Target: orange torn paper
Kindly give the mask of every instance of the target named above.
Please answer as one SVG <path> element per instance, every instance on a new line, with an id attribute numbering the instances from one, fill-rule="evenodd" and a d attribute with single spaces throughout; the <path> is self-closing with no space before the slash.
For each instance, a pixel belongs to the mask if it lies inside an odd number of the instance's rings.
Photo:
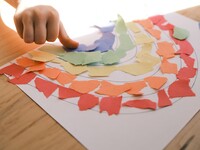
<path id="1" fill-rule="evenodd" d="M 157 89 L 159 89 L 167 82 L 167 78 L 165 77 L 151 76 L 143 79 L 148 83 L 148 84 L 151 88 L 159 90 Z"/>
<path id="2" fill-rule="evenodd" d="M 31 80 L 35 78 L 36 74 L 31 72 L 27 73 L 26 73 L 17 78 L 15 78 L 8 80 L 10 83 L 17 84 L 28 84 Z"/>
<path id="3" fill-rule="evenodd" d="M 96 93 L 110 96 L 117 96 L 130 89 L 130 86 L 126 84 L 120 85 L 115 85 L 106 81 L 102 81 L 101 84 L 101 85 L 97 91 L 96 92 Z"/>
<path id="4" fill-rule="evenodd" d="M 192 90 L 189 84 L 190 80 L 189 79 L 187 80 L 179 80 L 175 81 L 169 86 L 168 90 L 168 94 L 170 98 L 183 97 L 191 96 L 195 96 L 195 94 Z"/>
<path id="5" fill-rule="evenodd" d="M 60 70 L 56 68 L 45 68 L 45 69 L 40 71 L 39 73 L 42 74 L 51 79 L 56 79 L 60 73 Z"/>
<path id="6" fill-rule="evenodd" d="M 47 98 L 56 90 L 58 86 L 55 84 L 49 81 L 41 79 L 42 78 L 36 78 L 35 81 L 36 89 L 37 87 L 38 91 L 42 92 L 46 97 Z"/>
<path id="7" fill-rule="evenodd" d="M 160 70 L 161 68 L 162 73 L 177 74 L 178 73 L 178 69 L 177 64 L 168 62 L 167 59 L 164 58 L 161 65 Z"/>
<path id="8" fill-rule="evenodd" d="M 158 47 L 157 54 L 163 57 L 168 58 L 173 58 L 175 55 L 175 49 L 173 48 L 173 44 L 165 41 L 157 43 Z"/>
<path id="9" fill-rule="evenodd" d="M 154 37 L 158 40 L 160 40 L 161 36 L 161 31 L 156 29 L 147 29 L 148 32 Z"/>
<path id="10" fill-rule="evenodd" d="M 78 102 L 79 110 L 83 111 L 84 110 L 90 109 L 94 107 L 99 104 L 99 98 L 93 95 L 89 94 L 85 94 L 81 96 L 80 97 L 80 98 Z"/>
<path id="11" fill-rule="evenodd" d="M 80 93 L 72 89 L 65 87 L 59 86 L 59 99 L 63 99 L 70 98 L 79 97 L 83 94 L 81 93 Z"/>
<path id="12" fill-rule="evenodd" d="M 11 64 L 11 65 L 5 67 L 1 69 L 0 70 L 0 74 L 5 74 L 16 77 L 16 78 L 20 76 L 21 76 L 21 75 L 24 71 L 25 69 L 24 68 L 20 66 L 15 64 Z"/>
<path id="13" fill-rule="evenodd" d="M 26 57 L 21 57 L 17 59 L 16 60 L 17 64 L 20 66 L 25 67 L 23 68 L 33 66 L 39 64 L 40 62 L 35 61 Z"/>
<path id="14" fill-rule="evenodd" d="M 36 71 L 40 71 L 45 69 L 46 68 L 45 63 L 42 62 L 34 66 L 29 67 L 27 70 L 27 72 L 30 72 L 33 71 L 31 72 Z"/>
<path id="15" fill-rule="evenodd" d="M 115 115 L 119 114 L 121 107 L 122 96 L 118 97 L 103 97 L 101 100 L 99 106 L 100 104 L 100 113 L 104 111 L 105 111 L 110 115 L 117 114 Z"/>
<path id="16" fill-rule="evenodd" d="M 172 103 L 168 96 L 167 95 L 164 89 L 163 89 L 159 91 L 158 92 L 158 106 L 160 107 L 164 107 L 172 105 Z"/>
<path id="17" fill-rule="evenodd" d="M 101 83 L 97 80 L 89 80 L 87 81 L 73 81 L 69 87 L 69 88 L 74 89 L 74 90 L 79 92 L 82 93 L 88 93 L 96 89 L 100 84 Z"/>
<path id="18" fill-rule="evenodd" d="M 143 94 L 141 91 L 143 88 L 147 86 L 145 82 L 143 81 L 136 81 L 138 82 L 126 83 L 126 85 L 130 87 L 130 90 L 127 91 L 128 94 L 133 94 L 131 95 L 139 96 Z"/>
<path id="19" fill-rule="evenodd" d="M 31 59 L 37 61 L 43 62 L 47 62 L 52 60 L 56 58 L 56 55 L 48 53 L 49 52 L 37 51 L 32 51 L 28 53 L 31 55 Z"/>
<path id="20" fill-rule="evenodd" d="M 156 110 L 156 103 L 148 99 L 142 99 L 138 100 L 130 100 L 122 104 L 122 106 L 132 107 L 144 109 L 149 109 Z"/>
<path id="21" fill-rule="evenodd" d="M 64 85 L 69 83 L 73 81 L 76 77 L 77 76 L 64 72 L 60 72 L 60 73 L 57 78 L 56 80 L 61 84 Z"/>
<path id="22" fill-rule="evenodd" d="M 153 24 L 151 20 L 149 19 L 143 19 L 145 20 L 141 20 L 133 21 L 137 23 L 138 23 L 144 27 L 146 29 L 152 29 L 153 28 Z"/>

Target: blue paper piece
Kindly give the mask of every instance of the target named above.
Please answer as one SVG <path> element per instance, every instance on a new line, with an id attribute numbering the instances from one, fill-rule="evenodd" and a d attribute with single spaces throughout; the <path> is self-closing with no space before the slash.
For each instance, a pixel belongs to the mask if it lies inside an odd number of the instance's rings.
<path id="1" fill-rule="evenodd" d="M 90 45 L 80 44 L 79 44 L 78 48 L 73 51 L 82 52 L 92 51 L 96 49 L 98 45 L 95 43 L 94 43 Z"/>
<path id="2" fill-rule="evenodd" d="M 111 32 L 113 32 L 115 25 L 113 22 L 111 23 L 110 24 L 110 25 L 102 27 L 95 25 L 94 27 L 99 29 L 102 33 Z"/>

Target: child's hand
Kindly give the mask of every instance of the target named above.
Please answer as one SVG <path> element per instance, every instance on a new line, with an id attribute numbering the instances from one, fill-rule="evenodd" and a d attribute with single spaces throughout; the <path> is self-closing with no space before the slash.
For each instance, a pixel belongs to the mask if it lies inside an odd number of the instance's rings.
<path id="1" fill-rule="evenodd" d="M 44 5 L 40 5 L 38 6 L 31 7 L 24 9 L 17 9 L 16 14 L 15 12 L 14 20 L 16 27 L 17 31 L 20 36 L 26 43 L 30 43 L 34 42 L 37 44 L 42 44 L 46 42 L 47 41 L 52 42 L 59 38 L 60 42 L 67 48 L 71 48 L 73 49 L 78 47 L 78 43 L 69 38 L 64 28 L 62 23 L 59 18 L 59 14 L 58 13 L 53 7 Z"/>

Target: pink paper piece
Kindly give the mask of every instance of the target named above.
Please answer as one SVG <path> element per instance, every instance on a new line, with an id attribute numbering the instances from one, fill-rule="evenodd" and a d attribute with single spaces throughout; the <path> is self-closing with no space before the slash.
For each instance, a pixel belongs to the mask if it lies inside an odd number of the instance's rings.
<path id="1" fill-rule="evenodd" d="M 49 81 L 44 80 L 40 78 L 36 78 L 35 81 L 36 89 L 37 87 L 38 91 L 42 92 L 47 98 L 57 89 L 58 85 L 55 84 Z"/>
<path id="2" fill-rule="evenodd" d="M 192 78 L 196 75 L 197 69 L 195 68 L 184 67 L 180 69 L 177 75 L 177 78 L 180 79 L 187 79 Z"/>
<path id="3" fill-rule="evenodd" d="M 179 56 L 184 60 L 184 61 L 187 66 L 191 68 L 193 68 L 195 60 L 195 59 L 183 53 Z"/>
<path id="4" fill-rule="evenodd" d="M 13 63 L 13 64 L 10 65 L 5 67 L 0 70 L 0 74 L 5 74 L 16 77 L 17 79 L 20 75 L 21 76 L 25 69 L 22 67 Z"/>
<path id="5" fill-rule="evenodd" d="M 185 54 L 190 55 L 194 52 L 194 50 L 192 46 L 188 41 L 184 40 L 182 41 L 177 41 L 176 44 L 178 44 L 180 47 L 180 49 L 175 53 L 179 54 L 183 54 L 181 53 Z"/>
<path id="6" fill-rule="evenodd" d="M 83 111 L 84 110 L 90 109 L 94 107 L 99 104 L 99 98 L 93 95 L 89 94 L 85 94 L 81 96 L 80 97 L 80 98 L 78 102 L 79 110 Z"/>
<path id="7" fill-rule="evenodd" d="M 32 72 L 27 72 L 29 73 L 26 73 L 17 78 L 10 79 L 9 82 L 15 84 L 27 84 L 33 79 L 36 77 L 36 74 Z"/>
<path id="8" fill-rule="evenodd" d="M 165 91 L 163 88 L 162 90 L 158 91 L 158 106 L 160 107 L 164 107 L 172 105 L 172 103 Z"/>
<path id="9" fill-rule="evenodd" d="M 138 100 L 130 100 L 122 104 L 122 106 L 132 107 L 144 109 L 149 109 L 156 110 L 156 103 L 148 99 L 142 99 Z"/>
<path id="10" fill-rule="evenodd" d="M 106 112 L 110 115 L 117 114 L 115 115 L 119 114 L 121 106 L 122 96 L 118 97 L 103 97 L 100 102 L 100 112 L 104 111 L 108 111 Z"/>
<path id="11" fill-rule="evenodd" d="M 81 93 L 80 93 L 72 89 L 65 87 L 59 86 L 59 99 L 63 99 L 77 97 L 79 97 L 83 94 Z"/>
<path id="12" fill-rule="evenodd" d="M 194 93 L 189 85 L 190 80 L 179 80 L 175 81 L 169 86 L 168 91 L 169 98 L 183 97 L 194 96 L 195 96 L 195 93 Z"/>

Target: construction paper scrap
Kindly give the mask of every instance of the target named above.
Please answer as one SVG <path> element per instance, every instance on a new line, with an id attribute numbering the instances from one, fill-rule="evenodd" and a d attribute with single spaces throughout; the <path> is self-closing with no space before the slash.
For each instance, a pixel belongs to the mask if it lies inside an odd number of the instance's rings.
<path id="1" fill-rule="evenodd" d="M 40 63 L 40 62 L 35 61 L 26 57 L 21 57 L 17 59 L 16 58 L 16 63 L 20 66 L 24 67 L 24 68 L 36 65 Z"/>
<path id="2" fill-rule="evenodd" d="M 158 106 L 160 107 L 164 107 L 172 105 L 172 103 L 165 91 L 164 89 L 160 90 L 158 92 Z"/>
<path id="3" fill-rule="evenodd" d="M 113 32 L 115 25 L 113 22 L 109 22 L 109 25 L 103 26 L 104 27 L 100 26 L 102 27 L 95 25 L 94 27 L 99 29 L 100 31 L 104 33 L 109 32 Z"/>
<path id="4" fill-rule="evenodd" d="M 160 63 L 160 58 L 152 55 L 151 56 L 150 52 L 141 51 L 139 52 L 138 53 L 136 57 L 137 62 L 145 64 L 148 64 L 153 66 L 159 63 Z"/>
<path id="5" fill-rule="evenodd" d="M 43 93 L 46 97 L 47 99 L 57 88 L 59 86 L 49 81 L 41 79 L 42 78 L 36 78 L 35 81 L 35 85 L 38 90 L 39 91 Z"/>
<path id="6" fill-rule="evenodd" d="M 168 62 L 167 59 L 164 58 L 163 60 L 160 68 L 162 73 L 175 74 L 179 73 L 178 72 L 178 69 L 177 64 Z"/>
<path id="7" fill-rule="evenodd" d="M 89 51 L 92 51 L 96 49 L 98 45 L 94 43 L 90 45 L 80 44 L 79 45 L 76 49 L 72 50 L 74 51 L 81 52 Z"/>
<path id="8" fill-rule="evenodd" d="M 26 73 L 22 75 L 19 77 L 8 80 L 10 83 L 17 84 L 27 84 L 32 80 L 35 78 L 36 74 L 31 72 L 27 72 L 29 73 Z"/>
<path id="9" fill-rule="evenodd" d="M 58 58 L 54 58 L 56 59 L 50 61 L 50 62 L 60 64 L 64 63 L 65 61 L 62 60 Z"/>
<path id="10" fill-rule="evenodd" d="M 92 77 L 102 77 L 109 76 L 113 71 L 117 70 L 117 67 L 112 65 L 113 66 L 104 66 L 92 67 L 88 67 L 88 75 Z"/>
<path id="11" fill-rule="evenodd" d="M 106 65 L 109 65 L 117 63 L 120 61 L 120 56 L 118 56 L 118 55 L 115 51 L 111 50 L 110 50 L 106 52 L 102 55 L 102 63 Z"/>
<path id="12" fill-rule="evenodd" d="M 134 36 L 135 42 L 137 45 L 147 43 L 153 43 L 154 41 L 154 39 L 143 33 L 137 33 L 134 35 L 135 37 Z"/>
<path id="13" fill-rule="evenodd" d="M 152 22 L 154 25 L 160 25 L 164 23 L 165 21 L 166 23 L 166 21 L 163 15 L 157 15 L 155 16 L 149 17 L 149 18 Z"/>
<path id="14" fill-rule="evenodd" d="M 96 51 L 106 52 L 107 51 L 112 49 L 115 39 L 115 35 L 111 32 L 107 32 L 103 33 L 102 31 L 102 37 L 94 42 L 97 46 L 95 50 Z"/>
<path id="15" fill-rule="evenodd" d="M 36 71 L 40 71 L 45 69 L 46 68 L 45 63 L 41 62 L 39 64 L 32 66 L 27 69 L 27 72 L 33 71 L 32 72 Z"/>
<path id="16" fill-rule="evenodd" d="M 168 24 L 160 25 L 159 26 L 161 30 L 169 30 L 169 31 L 174 29 L 174 25 L 173 25 L 169 23 Z"/>
<path id="17" fill-rule="evenodd" d="M 37 61 L 43 62 L 47 62 L 52 60 L 56 58 L 56 55 L 46 52 L 40 51 L 32 51 L 28 53 L 31 55 L 31 59 Z"/>
<path id="18" fill-rule="evenodd" d="M 95 91 L 96 93 L 104 95 L 113 96 L 117 96 L 130 89 L 130 86 L 126 84 L 120 85 L 115 85 L 107 81 L 103 81 L 102 80 L 101 85 L 97 91 Z"/>
<path id="19" fill-rule="evenodd" d="M 161 42 L 157 43 L 158 48 L 156 52 L 157 52 L 157 54 L 163 57 L 168 58 L 173 58 L 175 55 L 175 49 L 173 48 L 173 44 L 166 41 Z"/>
<path id="20" fill-rule="evenodd" d="M 43 46 L 38 49 L 39 50 L 41 51 L 50 53 L 56 55 L 60 55 L 65 53 L 66 52 L 64 48 L 62 47 L 64 46 L 59 46 L 51 44 L 47 44 Z"/>
<path id="21" fill-rule="evenodd" d="M 123 19 L 119 14 L 118 17 L 118 18 L 115 24 L 115 32 L 120 33 L 118 34 L 122 34 L 127 33 L 127 28 L 125 23 Z"/>
<path id="22" fill-rule="evenodd" d="M 196 68 L 184 67 L 182 68 L 178 71 L 177 78 L 180 79 L 187 79 L 192 78 L 196 75 L 197 69 Z"/>
<path id="23" fill-rule="evenodd" d="M 38 72 L 41 74 L 42 74 L 51 79 L 56 79 L 60 73 L 61 71 L 59 69 L 55 68 L 45 68 L 45 69 Z"/>
<path id="24" fill-rule="evenodd" d="M 173 32 L 174 30 L 173 37 L 180 40 L 184 40 L 188 38 L 189 36 L 189 31 L 185 29 L 178 27 L 174 27 L 174 28 Z"/>
<path id="25" fill-rule="evenodd" d="M 191 55 L 194 51 L 194 50 L 191 44 L 186 40 L 182 41 L 177 41 L 176 44 L 178 44 L 180 48 L 176 53 L 180 54 L 184 53 L 183 54 Z"/>
<path id="26" fill-rule="evenodd" d="M 153 68 L 152 64 L 151 64 L 135 63 L 133 64 L 129 64 L 121 66 L 118 67 L 118 71 L 119 70 L 132 75 L 141 75 L 149 72 L 153 70 Z"/>
<path id="27" fill-rule="evenodd" d="M 127 84 L 130 88 L 127 92 L 127 93 L 132 95 L 139 96 L 143 94 L 141 91 L 141 90 L 147 86 L 145 82 L 143 81 L 138 81 L 136 82 L 126 83 L 126 86 Z"/>
<path id="28" fill-rule="evenodd" d="M 168 91 L 169 98 L 183 97 L 194 96 L 195 96 L 195 94 L 192 90 L 189 84 L 190 80 L 184 80 L 180 79 L 182 80 L 177 80 L 175 81 L 169 86 Z"/>
<path id="29" fill-rule="evenodd" d="M 96 89 L 100 84 L 101 83 L 97 80 L 79 81 L 74 80 L 76 81 L 74 81 L 70 84 L 69 88 L 74 89 L 74 90 L 79 92 L 82 93 L 88 93 Z"/>
<path id="30" fill-rule="evenodd" d="M 159 89 L 167 82 L 167 78 L 165 77 L 153 76 L 148 77 L 144 78 L 144 79 L 148 84 L 151 88 L 159 90 L 157 89 Z"/>
<path id="31" fill-rule="evenodd" d="M 130 22 L 126 23 L 127 28 L 130 30 L 134 33 L 142 32 L 141 31 L 140 29 L 137 25 L 137 24 L 132 21 L 133 22 Z"/>
<path id="32" fill-rule="evenodd" d="M 136 22 L 143 26 L 145 30 L 146 29 L 152 29 L 153 28 L 153 24 L 151 20 L 149 19 L 145 19 L 143 20 L 133 21 Z"/>
<path id="33" fill-rule="evenodd" d="M 98 51 L 96 52 L 69 52 L 64 55 L 63 55 L 59 57 L 65 61 L 69 62 L 75 65 L 84 65 L 93 63 L 100 62 L 102 58 L 101 54 L 102 53 Z"/>
<path id="34" fill-rule="evenodd" d="M 67 62 L 65 62 L 61 64 L 64 68 L 65 70 L 66 71 L 71 74 L 76 75 L 78 75 L 82 73 L 87 71 L 87 66 L 76 66 L 71 64 Z"/>
<path id="35" fill-rule="evenodd" d="M 148 32 L 154 37 L 158 40 L 160 40 L 161 36 L 161 31 L 156 29 L 147 29 Z"/>
<path id="36" fill-rule="evenodd" d="M 76 76 L 66 72 L 60 72 L 57 78 L 56 79 L 60 84 L 64 85 L 72 82 L 76 77 Z"/>
<path id="37" fill-rule="evenodd" d="M 59 99 L 65 99 L 70 98 L 79 97 L 83 94 L 81 93 L 80 93 L 72 89 L 66 87 L 60 86 L 59 87 Z"/>
<path id="38" fill-rule="evenodd" d="M 0 70 L 0 74 L 5 74 L 16 77 L 17 79 L 20 75 L 21 77 L 21 75 L 24 71 L 25 69 L 22 67 L 18 65 L 13 63 L 13 64 L 7 66 L 1 69 Z"/>
<path id="39" fill-rule="evenodd" d="M 120 97 L 103 97 L 101 100 L 99 106 L 100 104 L 100 113 L 104 111 L 105 111 L 109 114 L 107 115 L 111 115 L 115 114 L 115 115 L 119 114 L 121 107 L 122 96 L 118 96 Z"/>
<path id="40" fill-rule="evenodd" d="M 139 100 L 130 100 L 122 104 L 122 106 L 132 107 L 144 109 L 149 109 L 156 110 L 157 104 L 154 102 L 148 99 L 141 99 Z"/>
<path id="41" fill-rule="evenodd" d="M 193 68 L 195 60 L 195 59 L 183 53 L 180 55 L 181 59 L 183 59 L 185 63 L 185 64 L 188 66 L 186 67 Z"/>
<path id="42" fill-rule="evenodd" d="M 85 95 L 81 95 L 80 98 L 78 102 L 79 110 L 83 111 L 84 110 L 90 109 L 94 107 L 99 104 L 99 98 L 93 95 L 89 94 L 83 94 Z"/>

